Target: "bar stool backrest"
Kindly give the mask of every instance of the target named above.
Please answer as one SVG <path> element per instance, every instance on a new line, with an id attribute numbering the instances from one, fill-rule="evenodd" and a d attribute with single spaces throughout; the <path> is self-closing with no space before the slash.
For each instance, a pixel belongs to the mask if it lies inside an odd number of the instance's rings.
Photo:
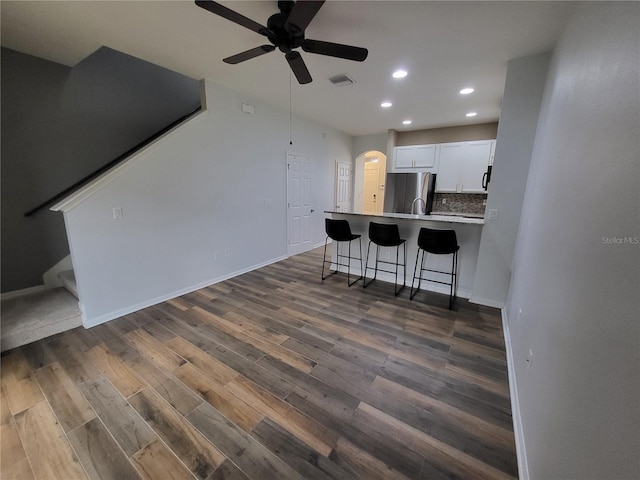
<path id="1" fill-rule="evenodd" d="M 430 253 L 437 254 L 451 254 L 457 252 L 459 248 L 456 235 L 455 230 L 438 230 L 424 227 L 420 229 L 418 239 L 418 247 Z"/>
<path id="2" fill-rule="evenodd" d="M 349 224 L 347 220 L 340 220 L 330 219 L 326 218 L 325 221 L 325 227 L 326 233 L 332 240 L 337 241 L 350 241 L 358 237 L 357 235 L 353 235 L 350 229 Z"/>
<path id="3" fill-rule="evenodd" d="M 397 246 L 403 243 L 400 237 L 398 226 L 397 224 L 383 224 L 372 222 L 369 223 L 369 237 L 372 242 L 380 246 Z"/>

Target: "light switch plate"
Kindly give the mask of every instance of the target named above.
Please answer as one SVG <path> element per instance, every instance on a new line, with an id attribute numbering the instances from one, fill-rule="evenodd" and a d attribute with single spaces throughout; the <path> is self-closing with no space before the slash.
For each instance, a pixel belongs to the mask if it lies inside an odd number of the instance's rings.
<path id="1" fill-rule="evenodd" d="M 123 218 L 123 211 L 121 207 L 115 207 L 112 209 L 113 219 L 116 220 L 122 220 Z"/>
<path id="2" fill-rule="evenodd" d="M 488 219 L 491 220 L 496 220 L 498 219 L 499 211 L 498 209 L 490 209 L 489 212 Z"/>

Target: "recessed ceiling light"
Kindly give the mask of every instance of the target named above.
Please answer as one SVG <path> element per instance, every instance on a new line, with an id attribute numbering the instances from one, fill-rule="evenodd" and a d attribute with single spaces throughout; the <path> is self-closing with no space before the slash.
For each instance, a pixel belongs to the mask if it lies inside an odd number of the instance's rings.
<path id="1" fill-rule="evenodd" d="M 463 88 L 459 93 L 463 95 L 465 95 L 470 94 L 474 92 L 474 89 L 469 87 L 467 88 Z"/>
<path id="2" fill-rule="evenodd" d="M 403 70 L 397 70 L 392 74 L 393 78 L 399 79 L 407 76 L 407 71 Z"/>
<path id="3" fill-rule="evenodd" d="M 412 124 L 412 120 L 404 120 L 402 123 L 405 125 L 409 125 Z"/>
<path id="4" fill-rule="evenodd" d="M 477 116 L 477 112 L 470 112 L 466 114 L 466 117 L 473 117 Z"/>
<path id="5" fill-rule="evenodd" d="M 383 108 L 388 108 L 392 106 L 392 103 L 388 101 L 384 101 L 386 102 L 383 102 L 379 105 Z"/>

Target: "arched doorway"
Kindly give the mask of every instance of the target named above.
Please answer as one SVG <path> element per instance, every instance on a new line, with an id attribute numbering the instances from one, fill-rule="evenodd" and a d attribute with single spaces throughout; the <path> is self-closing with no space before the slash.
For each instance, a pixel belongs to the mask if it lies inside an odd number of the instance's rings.
<path id="1" fill-rule="evenodd" d="M 386 177 L 386 155 L 381 152 L 372 150 L 363 153 L 356 158 L 355 166 L 354 185 L 354 211 L 365 213 L 382 213 L 384 204 L 384 193 Z"/>

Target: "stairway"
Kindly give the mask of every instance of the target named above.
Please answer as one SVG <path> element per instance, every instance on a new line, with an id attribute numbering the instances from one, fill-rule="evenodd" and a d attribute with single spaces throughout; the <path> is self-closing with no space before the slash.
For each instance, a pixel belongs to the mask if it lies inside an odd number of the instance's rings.
<path id="1" fill-rule="evenodd" d="M 0 350 L 3 351 L 18 347 L 76 327 L 82 325 L 81 313 L 78 304 L 76 283 L 73 270 L 69 270 L 60 273 L 58 276 L 64 287 L 53 288 L 17 297 L 2 300 L 0 307 L 1 313 L 1 333 Z"/>

